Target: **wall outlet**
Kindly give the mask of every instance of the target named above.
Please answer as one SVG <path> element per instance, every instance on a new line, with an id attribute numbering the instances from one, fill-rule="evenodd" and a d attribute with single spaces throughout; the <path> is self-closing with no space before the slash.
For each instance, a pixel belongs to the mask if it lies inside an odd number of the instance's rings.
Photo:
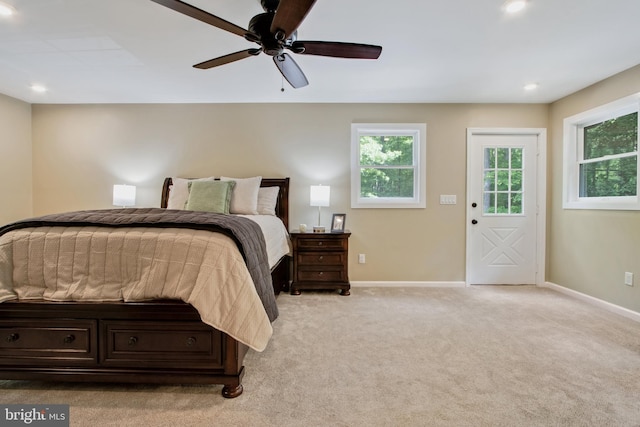
<path id="1" fill-rule="evenodd" d="M 365 264 L 366 262 L 366 258 L 365 254 L 359 254 L 358 257 L 358 263 L 361 264 Z"/>
<path id="2" fill-rule="evenodd" d="M 625 276 L 624 281 L 625 285 L 632 286 L 633 286 L 633 273 L 629 272 L 625 272 Z"/>

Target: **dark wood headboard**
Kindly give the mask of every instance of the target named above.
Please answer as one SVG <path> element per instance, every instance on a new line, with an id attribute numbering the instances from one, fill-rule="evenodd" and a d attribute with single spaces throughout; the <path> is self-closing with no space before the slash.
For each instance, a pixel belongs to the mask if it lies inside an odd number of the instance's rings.
<path id="1" fill-rule="evenodd" d="M 278 199 L 276 206 L 276 214 L 283 222 L 287 230 L 289 230 L 289 203 L 288 199 L 289 191 L 289 177 L 284 178 L 262 178 L 261 187 L 279 187 Z M 172 183 L 171 177 L 167 177 L 164 181 L 162 190 L 161 201 L 161 207 L 166 208 L 168 204 L 169 194 Z"/>

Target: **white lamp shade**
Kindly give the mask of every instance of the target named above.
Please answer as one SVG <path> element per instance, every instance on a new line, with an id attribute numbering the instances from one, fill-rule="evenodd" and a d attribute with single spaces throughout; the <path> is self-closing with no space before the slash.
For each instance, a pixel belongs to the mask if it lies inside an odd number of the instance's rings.
<path id="1" fill-rule="evenodd" d="M 310 186 L 310 206 L 330 206 L 330 186 L 316 185 L 318 186 Z"/>
<path id="2" fill-rule="evenodd" d="M 128 185 L 113 185 L 113 205 L 118 206 L 127 207 L 135 205 L 136 195 L 136 186 Z"/>

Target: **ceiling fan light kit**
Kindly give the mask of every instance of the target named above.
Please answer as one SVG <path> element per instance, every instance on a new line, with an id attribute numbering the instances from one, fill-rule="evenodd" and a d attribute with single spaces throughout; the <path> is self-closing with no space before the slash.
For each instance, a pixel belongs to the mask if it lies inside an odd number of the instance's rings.
<path id="1" fill-rule="evenodd" d="M 293 88 L 308 86 L 308 80 L 299 66 L 285 50 L 298 54 L 357 59 L 376 59 L 381 55 L 382 46 L 354 43 L 323 41 L 297 41 L 297 29 L 317 0 L 259 0 L 265 12 L 254 16 L 250 21 L 247 29 L 243 28 L 180 0 L 151 0 L 157 3 L 213 26 L 240 36 L 251 42 L 257 43 L 261 47 L 239 51 L 199 63 L 193 66 L 199 69 L 208 69 L 258 55 L 262 52 L 273 57 L 274 63 L 283 76 Z"/>

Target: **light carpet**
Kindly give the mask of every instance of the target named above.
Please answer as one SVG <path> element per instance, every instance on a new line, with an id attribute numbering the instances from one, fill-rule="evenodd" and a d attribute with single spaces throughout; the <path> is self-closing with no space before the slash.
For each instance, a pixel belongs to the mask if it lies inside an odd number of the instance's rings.
<path id="1" fill-rule="evenodd" d="M 280 316 L 274 323 L 274 336 L 263 354 L 250 351 L 245 361 L 244 393 L 236 399 L 226 400 L 220 394 L 221 386 L 192 386 L 75 384 L 0 380 L 0 403 L 69 403 L 71 426 L 525 426 L 640 426 L 640 324 L 546 288 L 523 286 L 508 287 L 478 286 L 467 288 L 355 288 L 347 298 L 332 292 L 303 292 L 301 296 L 279 295 Z"/>

